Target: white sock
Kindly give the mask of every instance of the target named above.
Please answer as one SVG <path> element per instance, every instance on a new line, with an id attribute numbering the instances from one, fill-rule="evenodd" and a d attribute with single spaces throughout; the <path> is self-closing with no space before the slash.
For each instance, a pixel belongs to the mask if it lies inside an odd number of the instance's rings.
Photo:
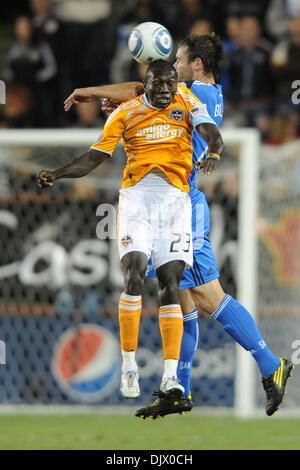
<path id="1" fill-rule="evenodd" d="M 177 372 L 178 360 L 170 359 L 166 359 L 168 360 L 164 360 L 164 371 L 163 378 L 168 377 L 174 376 L 177 377 Z"/>
<path id="2" fill-rule="evenodd" d="M 122 369 L 122 373 L 126 373 L 126 372 L 134 370 L 138 370 L 137 364 L 135 358 L 135 351 L 127 351 L 121 350 L 123 359 Z"/>

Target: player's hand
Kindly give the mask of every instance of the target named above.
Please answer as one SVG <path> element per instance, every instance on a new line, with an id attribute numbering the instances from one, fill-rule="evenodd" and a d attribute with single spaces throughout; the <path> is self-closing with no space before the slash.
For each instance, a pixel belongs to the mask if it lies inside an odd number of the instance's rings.
<path id="1" fill-rule="evenodd" d="M 69 111 L 73 104 L 76 104 L 84 102 L 89 102 L 93 101 L 94 97 L 94 96 L 91 89 L 87 87 L 88 88 L 81 88 L 75 89 L 71 95 L 64 101 L 64 107 L 65 111 Z"/>
<path id="2" fill-rule="evenodd" d="M 110 99 L 104 98 L 102 101 L 101 109 L 104 113 L 109 114 L 111 114 L 119 105 L 120 104 L 116 101 L 112 99 Z"/>
<path id="3" fill-rule="evenodd" d="M 40 188 L 50 187 L 53 186 L 54 182 L 56 178 L 55 173 L 50 171 L 44 170 L 42 170 L 37 176 L 37 183 Z"/>
<path id="4" fill-rule="evenodd" d="M 206 158 L 208 159 L 202 160 L 198 165 L 198 169 L 199 167 L 203 175 L 209 175 L 215 171 L 217 169 L 218 165 L 219 162 L 217 160 L 210 158 Z"/>

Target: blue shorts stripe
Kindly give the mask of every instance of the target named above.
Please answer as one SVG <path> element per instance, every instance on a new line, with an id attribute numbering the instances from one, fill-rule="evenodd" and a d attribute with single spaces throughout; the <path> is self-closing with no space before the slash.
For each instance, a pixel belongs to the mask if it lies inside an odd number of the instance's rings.
<path id="1" fill-rule="evenodd" d="M 192 268 L 191 270 L 190 268 L 189 275 L 190 273 L 193 277 L 195 284 L 196 285 L 198 285 L 198 281 L 199 282 L 195 274 L 194 268 Z"/>
<path id="2" fill-rule="evenodd" d="M 205 283 L 205 282 L 201 273 L 200 267 L 194 255 L 193 258 L 193 266 L 192 270 L 196 272 L 194 273 L 197 273 L 200 285 Z"/>

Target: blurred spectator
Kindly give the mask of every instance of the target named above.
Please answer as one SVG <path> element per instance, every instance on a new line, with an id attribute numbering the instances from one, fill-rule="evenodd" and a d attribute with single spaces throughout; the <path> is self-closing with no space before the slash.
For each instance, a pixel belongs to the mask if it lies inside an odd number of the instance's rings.
<path id="1" fill-rule="evenodd" d="M 87 0 L 83 1 L 73 0 L 55 0 L 55 14 L 63 23 L 65 37 L 66 57 L 69 73 L 69 83 L 66 87 L 70 90 L 80 87 L 88 86 L 91 83 L 106 83 L 108 79 L 109 55 L 108 26 L 108 22 L 111 12 L 111 4 L 109 0 Z"/>
<path id="2" fill-rule="evenodd" d="M 238 17 L 230 16 L 226 20 L 226 38 L 223 42 L 224 52 L 224 57 L 223 64 L 220 77 L 220 83 L 222 86 L 224 95 L 228 95 L 230 92 L 229 64 L 229 59 L 230 55 L 237 49 L 238 45 L 238 40 L 240 28 L 240 20 Z"/>
<path id="3" fill-rule="evenodd" d="M 15 39 L 8 48 L 4 56 L 4 65 L 3 76 L 7 81 L 19 83 L 34 89 L 37 82 L 44 82 L 55 76 L 57 69 L 53 55 L 49 47 L 43 43 L 34 42 L 32 28 L 28 17 L 23 16 L 18 18 L 15 23 Z"/>
<path id="4" fill-rule="evenodd" d="M 236 17 L 240 18 L 244 16 L 254 16 L 259 19 L 260 23 L 264 28 L 264 19 L 270 0 L 205 0 L 205 17 L 214 25 L 214 29 L 223 39 L 226 34 L 226 19 L 229 17 Z"/>
<path id="5" fill-rule="evenodd" d="M 64 89 L 64 83 L 66 83 L 65 54 L 63 27 L 61 23 L 52 12 L 52 0 L 30 0 L 31 9 L 33 14 L 32 21 L 32 25 L 35 39 L 41 42 L 47 43 L 51 49 L 56 61 L 58 68 L 58 72 L 51 82 L 51 93 L 52 97 L 51 102 L 51 107 L 49 119 L 49 125 L 56 127 L 58 125 L 63 124 L 66 118 L 62 104 L 69 89 Z"/>
<path id="6" fill-rule="evenodd" d="M 226 38 L 224 42 L 223 43 L 224 49 L 225 47 L 225 52 L 231 52 L 231 51 L 236 49 L 239 36 L 240 28 L 240 21 L 239 17 L 234 16 L 231 16 L 227 17 L 225 22 L 226 28 Z"/>
<path id="7" fill-rule="evenodd" d="M 183 39 L 188 35 L 197 34 L 209 34 L 212 30 L 212 25 L 210 21 L 206 18 L 204 9 L 203 0 L 182 0 L 183 10 L 182 15 L 176 29 L 177 29 L 178 38 Z"/>
<path id="8" fill-rule="evenodd" d="M 288 106 L 292 106 L 291 96 L 292 94 L 292 82 L 297 79 L 300 79 L 300 14 L 290 18 L 288 25 L 290 34 L 289 38 L 281 41 L 275 48 L 272 55 L 271 60 L 272 67 L 276 83 L 276 102 L 280 104 L 284 104 Z"/>
<path id="9" fill-rule="evenodd" d="M 228 57 L 228 70 L 230 83 L 230 87 L 228 96 L 230 103 L 235 109 L 239 109 L 242 114 L 243 120 L 237 124 L 249 126 L 253 126 L 257 124 L 257 119 L 261 113 L 269 112 L 274 88 L 269 64 L 272 47 L 270 43 L 261 36 L 261 30 L 259 20 L 255 17 L 247 16 L 241 18 L 239 32 L 237 36 L 237 47 Z"/>
<path id="10" fill-rule="evenodd" d="M 211 23 L 214 32 L 222 38 L 225 36 L 225 24 L 224 22 L 226 17 L 225 12 L 226 2 L 223 0 L 201 0 L 202 7 L 201 16 Z"/>
<path id="11" fill-rule="evenodd" d="M 288 21 L 287 4 L 286 0 L 270 0 L 270 4 L 266 13 L 265 21 L 266 25 L 266 30 L 273 40 L 278 41 L 287 35 L 288 29 Z"/>
<path id="12" fill-rule="evenodd" d="M 3 55 L 3 78 L 8 83 L 13 83 L 27 87 L 35 98 L 36 124 L 38 128 L 42 124 L 47 126 L 52 117 L 51 113 L 52 105 L 51 89 L 52 79 L 57 75 L 57 66 L 53 55 L 48 45 L 44 43 L 36 41 L 33 37 L 33 33 L 30 21 L 28 17 L 23 16 L 16 19 L 14 28 L 15 34 L 15 39 L 8 47 L 6 51 Z"/>
<path id="13" fill-rule="evenodd" d="M 270 0 L 227 0 L 224 3 L 225 13 L 225 17 L 232 16 L 236 17 L 255 16 L 260 22 L 263 26 L 265 16 Z"/>
<path id="14" fill-rule="evenodd" d="M 300 14 L 300 4 L 299 0 L 284 0 L 286 6 L 287 14 L 291 17 L 295 16 Z"/>
<path id="15" fill-rule="evenodd" d="M 265 16 L 266 30 L 269 36 L 276 42 L 280 41 L 288 36 L 288 22 L 289 18 L 293 17 L 300 14 L 300 0 L 270 0 L 268 8 Z"/>
<path id="16" fill-rule="evenodd" d="M 194 34 L 199 35 L 205 35 L 209 34 L 213 31 L 213 27 L 210 21 L 209 21 L 205 19 L 197 19 L 192 25 L 190 29 L 188 29 L 188 35 L 190 36 Z M 184 33 L 183 36 L 184 38 Z"/>
<path id="17" fill-rule="evenodd" d="M 33 16 L 32 19 L 32 25 L 35 36 L 37 40 L 48 44 L 52 51 L 57 63 L 61 66 L 64 56 L 64 46 L 62 26 L 60 22 L 52 12 L 52 0 L 31 0 L 30 3 Z"/>

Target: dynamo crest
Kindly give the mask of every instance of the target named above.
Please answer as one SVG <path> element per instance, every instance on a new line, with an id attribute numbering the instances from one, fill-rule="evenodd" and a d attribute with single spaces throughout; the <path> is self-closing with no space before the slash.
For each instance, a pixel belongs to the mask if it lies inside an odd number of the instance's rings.
<path id="1" fill-rule="evenodd" d="M 185 115 L 185 111 L 183 109 L 179 108 L 174 108 L 173 110 L 172 108 L 169 114 L 169 118 L 175 120 L 173 121 L 177 122 L 182 119 L 184 119 Z"/>

